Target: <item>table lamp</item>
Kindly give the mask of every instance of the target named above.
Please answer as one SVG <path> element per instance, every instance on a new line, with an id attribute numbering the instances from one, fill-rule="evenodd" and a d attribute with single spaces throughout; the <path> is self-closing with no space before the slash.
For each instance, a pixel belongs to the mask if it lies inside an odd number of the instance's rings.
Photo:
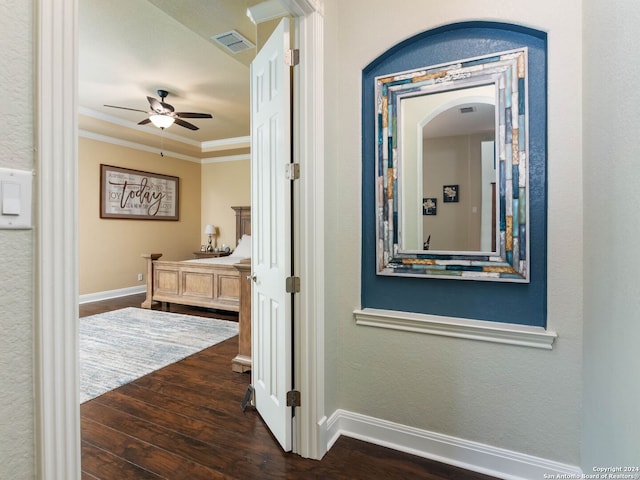
<path id="1" fill-rule="evenodd" d="M 208 237 L 208 241 L 207 252 L 213 252 L 214 249 L 212 245 L 212 237 L 215 236 L 216 227 L 210 224 L 205 225 L 204 233 L 209 236 Z"/>

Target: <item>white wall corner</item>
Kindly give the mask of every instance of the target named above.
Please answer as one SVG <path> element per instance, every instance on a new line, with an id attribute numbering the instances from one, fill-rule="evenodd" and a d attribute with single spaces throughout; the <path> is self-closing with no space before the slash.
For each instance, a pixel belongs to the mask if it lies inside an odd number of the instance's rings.
<path id="1" fill-rule="evenodd" d="M 342 434 L 346 436 L 407 453 L 484 474 L 508 480 L 518 480 L 550 478 L 558 478 L 559 474 L 568 475 L 568 478 L 581 478 L 582 471 L 579 467 L 463 439 L 395 423 L 344 410 L 338 409 L 331 416 L 327 422 L 327 452 Z"/>

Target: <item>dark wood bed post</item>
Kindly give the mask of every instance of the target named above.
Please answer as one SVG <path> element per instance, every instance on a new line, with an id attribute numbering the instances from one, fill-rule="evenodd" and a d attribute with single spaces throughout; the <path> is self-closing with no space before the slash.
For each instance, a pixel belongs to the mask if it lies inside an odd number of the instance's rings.
<path id="1" fill-rule="evenodd" d="M 146 259 L 147 266 L 146 281 L 146 291 L 147 295 L 145 301 L 141 305 L 142 308 L 146 308 L 151 309 L 153 302 L 152 298 L 153 298 L 153 261 L 161 257 L 163 255 L 159 253 L 152 253 L 150 254 L 142 254 L 142 257 Z"/>

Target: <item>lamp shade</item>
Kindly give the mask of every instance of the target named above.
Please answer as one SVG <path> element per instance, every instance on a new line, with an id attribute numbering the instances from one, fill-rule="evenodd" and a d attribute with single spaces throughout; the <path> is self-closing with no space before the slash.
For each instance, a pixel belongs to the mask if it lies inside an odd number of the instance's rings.
<path id="1" fill-rule="evenodd" d="M 214 235 L 215 233 L 215 228 L 213 225 L 209 224 L 208 223 L 205 227 L 204 232 L 205 234 L 210 235 Z"/>
<path id="2" fill-rule="evenodd" d="M 149 116 L 150 121 L 157 127 L 162 129 L 166 128 L 170 126 L 174 123 L 174 118 L 170 116 L 161 114 L 155 114 Z"/>

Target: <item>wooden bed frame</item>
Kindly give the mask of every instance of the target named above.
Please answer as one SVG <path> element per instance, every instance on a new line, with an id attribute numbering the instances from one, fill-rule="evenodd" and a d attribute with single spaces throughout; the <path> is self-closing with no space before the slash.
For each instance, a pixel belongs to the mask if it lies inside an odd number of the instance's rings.
<path id="1" fill-rule="evenodd" d="M 174 303 L 216 309 L 239 312 L 238 320 L 239 328 L 238 353 L 231 363 L 233 371 L 243 373 L 251 370 L 252 361 L 251 356 L 251 264 L 250 259 L 234 264 L 224 265 L 204 264 L 180 261 L 160 261 L 161 253 L 141 255 L 147 259 L 147 296 L 141 307 L 149 308 L 156 302 Z M 251 234 L 251 207 L 232 207 L 236 213 L 236 245 L 243 234 Z"/>
<path id="2" fill-rule="evenodd" d="M 241 288 L 240 271 L 232 265 L 201 264 L 193 262 L 157 260 L 162 256 L 161 252 L 141 255 L 147 260 L 147 295 L 145 301 L 141 304 L 142 308 L 150 308 L 154 302 L 174 303 L 236 312 L 240 312 L 240 292 Z M 236 244 L 243 234 L 251 234 L 251 212 L 250 207 L 232 207 L 236 213 Z"/>

